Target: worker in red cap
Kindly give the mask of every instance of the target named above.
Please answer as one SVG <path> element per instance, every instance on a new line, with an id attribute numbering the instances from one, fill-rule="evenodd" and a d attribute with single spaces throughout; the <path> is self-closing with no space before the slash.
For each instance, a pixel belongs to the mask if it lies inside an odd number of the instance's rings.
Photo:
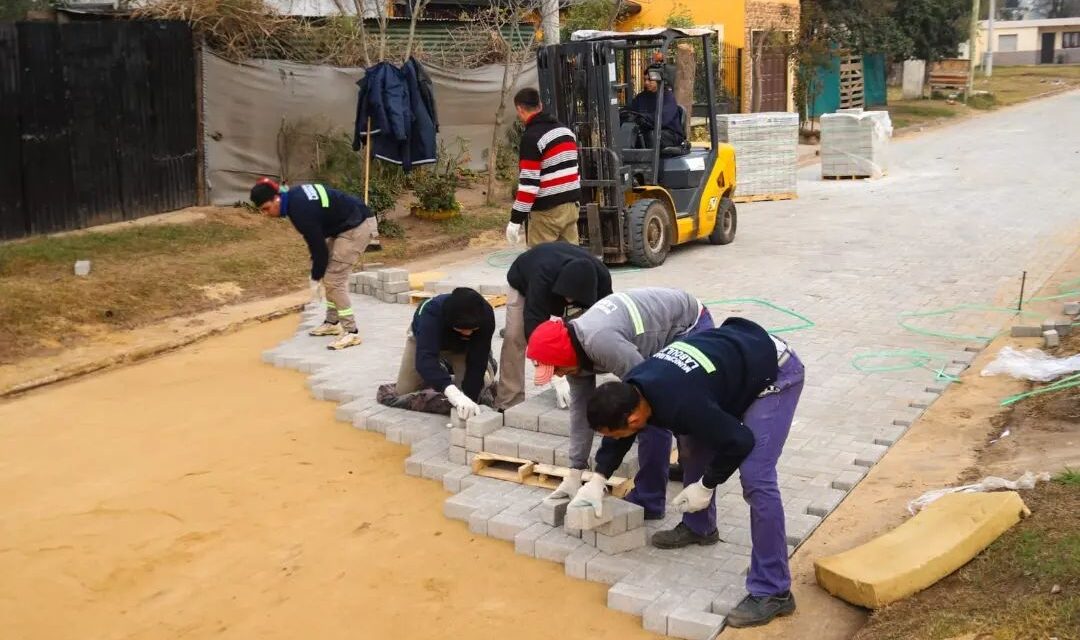
<path id="1" fill-rule="evenodd" d="M 714 323 L 707 309 L 696 297 L 682 290 L 666 288 L 639 288 L 606 296 L 577 318 L 567 322 L 549 320 L 540 324 L 530 337 L 526 356 L 536 363 L 535 384 L 548 384 L 552 378 L 565 376 L 569 382 L 571 419 L 569 456 L 571 472 L 550 497 L 555 498 L 576 497 L 582 488 L 581 473 L 587 468 L 594 434 L 587 421 L 586 407 L 595 390 L 597 374 L 611 373 L 621 378 L 635 366 L 679 338 L 712 328 Z M 672 436 L 669 431 L 647 427 L 637 437 L 640 469 L 635 479 L 634 488 L 626 499 L 643 507 L 647 519 L 656 520 L 664 517 Z M 708 518 L 707 512 L 689 516 L 700 519 Z"/>

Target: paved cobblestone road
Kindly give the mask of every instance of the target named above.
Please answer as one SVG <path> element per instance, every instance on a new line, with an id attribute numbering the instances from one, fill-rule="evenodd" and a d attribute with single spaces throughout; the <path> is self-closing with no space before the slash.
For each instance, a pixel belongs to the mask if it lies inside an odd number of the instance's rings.
<path id="1" fill-rule="evenodd" d="M 908 319 L 918 333 L 900 326 L 902 313 L 924 313 L 967 305 L 990 307 L 1015 304 L 1021 271 L 1028 270 L 1029 292 L 1045 280 L 1076 243 L 1080 210 L 1076 199 L 1080 169 L 1080 92 L 1071 92 L 892 143 L 890 175 L 878 181 L 821 181 L 818 165 L 801 169 L 798 200 L 740 206 L 738 239 L 726 248 L 697 245 L 676 249 L 663 267 L 651 270 L 618 269 L 614 275 L 615 290 L 644 286 L 683 287 L 709 302 L 714 315 L 744 314 L 775 330 L 805 325 L 783 333 L 807 364 L 807 384 L 780 467 L 791 544 L 800 543 L 948 384 L 935 370 L 948 374 L 962 370 L 986 340 L 936 338 L 927 331 L 991 337 L 1012 316 L 979 307 Z M 642 549 L 611 556 L 578 549 L 580 542 L 553 538 L 544 555 L 529 547 L 524 551 L 566 562 L 568 574 L 614 584 L 608 604 L 643 615 L 646 628 L 683 637 L 703 637 L 718 626 L 722 613 L 742 596 L 742 575 L 748 563 L 748 512 L 733 478 L 718 499 L 722 543 L 714 547 L 673 552 Z M 349 403 L 338 414 L 349 420 L 374 400 L 375 386 L 394 378 L 411 306 L 382 304 L 364 296 L 357 305 L 365 345 L 340 354 L 327 353 L 320 342 L 302 335 L 265 354 L 268 361 L 314 373 L 309 382 L 317 396 Z M 448 501 L 464 519 L 474 512 L 493 518 L 500 508 L 539 502 L 540 491 L 513 494 L 488 482 L 462 482 L 465 472 L 446 461 L 447 436 L 430 419 L 412 435 L 391 428 L 392 437 L 414 443 L 414 473 L 439 478 L 458 495 Z M 457 263 L 443 268 L 455 282 L 470 285 L 504 283 L 505 260 Z M 922 350 L 934 358 L 923 367 L 903 368 L 907 360 L 870 357 L 857 362 L 864 368 L 897 366 L 896 371 L 859 371 L 852 359 L 906 348 Z M 811 327 L 758 301 L 789 309 L 812 321 Z M 474 529 L 496 535 L 485 523 L 470 522 Z"/>

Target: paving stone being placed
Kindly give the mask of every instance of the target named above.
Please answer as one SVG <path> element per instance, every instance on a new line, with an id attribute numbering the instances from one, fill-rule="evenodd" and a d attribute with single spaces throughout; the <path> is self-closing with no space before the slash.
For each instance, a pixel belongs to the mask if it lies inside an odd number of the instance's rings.
<path id="1" fill-rule="evenodd" d="M 553 527 L 559 527 L 563 526 L 568 504 L 570 501 L 569 497 L 564 499 L 544 499 L 536 509 L 542 522 Z"/>
<path id="2" fill-rule="evenodd" d="M 503 426 L 503 415 L 493 411 L 486 411 L 468 420 L 465 427 L 467 435 L 469 436 L 482 438 L 502 428 Z"/>
<path id="3" fill-rule="evenodd" d="M 566 511 L 564 525 L 568 528 L 582 530 L 593 530 L 602 525 L 612 521 L 614 517 L 613 508 L 608 505 L 609 501 L 614 499 L 605 497 L 600 516 L 596 514 L 595 510 L 592 506 L 576 507 L 568 507 Z"/>

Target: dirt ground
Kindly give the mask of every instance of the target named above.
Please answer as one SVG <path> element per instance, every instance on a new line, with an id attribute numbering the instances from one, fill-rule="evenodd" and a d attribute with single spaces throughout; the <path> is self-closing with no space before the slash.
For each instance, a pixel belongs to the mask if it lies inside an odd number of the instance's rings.
<path id="1" fill-rule="evenodd" d="M 11 640 L 229 638 L 551 638 L 553 620 L 558 620 L 560 637 L 602 639 L 650 638 L 637 619 L 605 608 L 605 587 L 565 577 L 561 566 L 515 555 L 511 544 L 471 535 L 463 524 L 446 520 L 440 510 L 446 494 L 438 484 L 403 475 L 406 448 L 333 420 L 334 405 L 312 400 L 301 375 L 261 364 L 259 353 L 295 331 L 296 318 L 286 318 L 206 341 L 167 356 L 0 402 L 0 495 L 6 496 L 0 524 L 0 627 Z"/>

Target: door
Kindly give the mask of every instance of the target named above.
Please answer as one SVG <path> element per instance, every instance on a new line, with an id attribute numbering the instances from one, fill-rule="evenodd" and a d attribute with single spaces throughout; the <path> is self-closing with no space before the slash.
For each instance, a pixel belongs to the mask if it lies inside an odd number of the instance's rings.
<path id="1" fill-rule="evenodd" d="M 1042 33 L 1040 62 L 1042 64 L 1050 64 L 1054 62 L 1054 46 L 1056 33 L 1052 32 Z"/>
<path id="2" fill-rule="evenodd" d="M 753 40 L 751 74 L 751 106 L 753 111 L 761 112 L 776 111 L 786 111 L 788 102 L 788 60 L 783 48 L 760 40 L 769 36 L 761 31 L 753 33 Z M 757 91 L 761 93 L 757 98 L 753 97 Z M 760 78 L 753 75 L 760 74 Z"/>

